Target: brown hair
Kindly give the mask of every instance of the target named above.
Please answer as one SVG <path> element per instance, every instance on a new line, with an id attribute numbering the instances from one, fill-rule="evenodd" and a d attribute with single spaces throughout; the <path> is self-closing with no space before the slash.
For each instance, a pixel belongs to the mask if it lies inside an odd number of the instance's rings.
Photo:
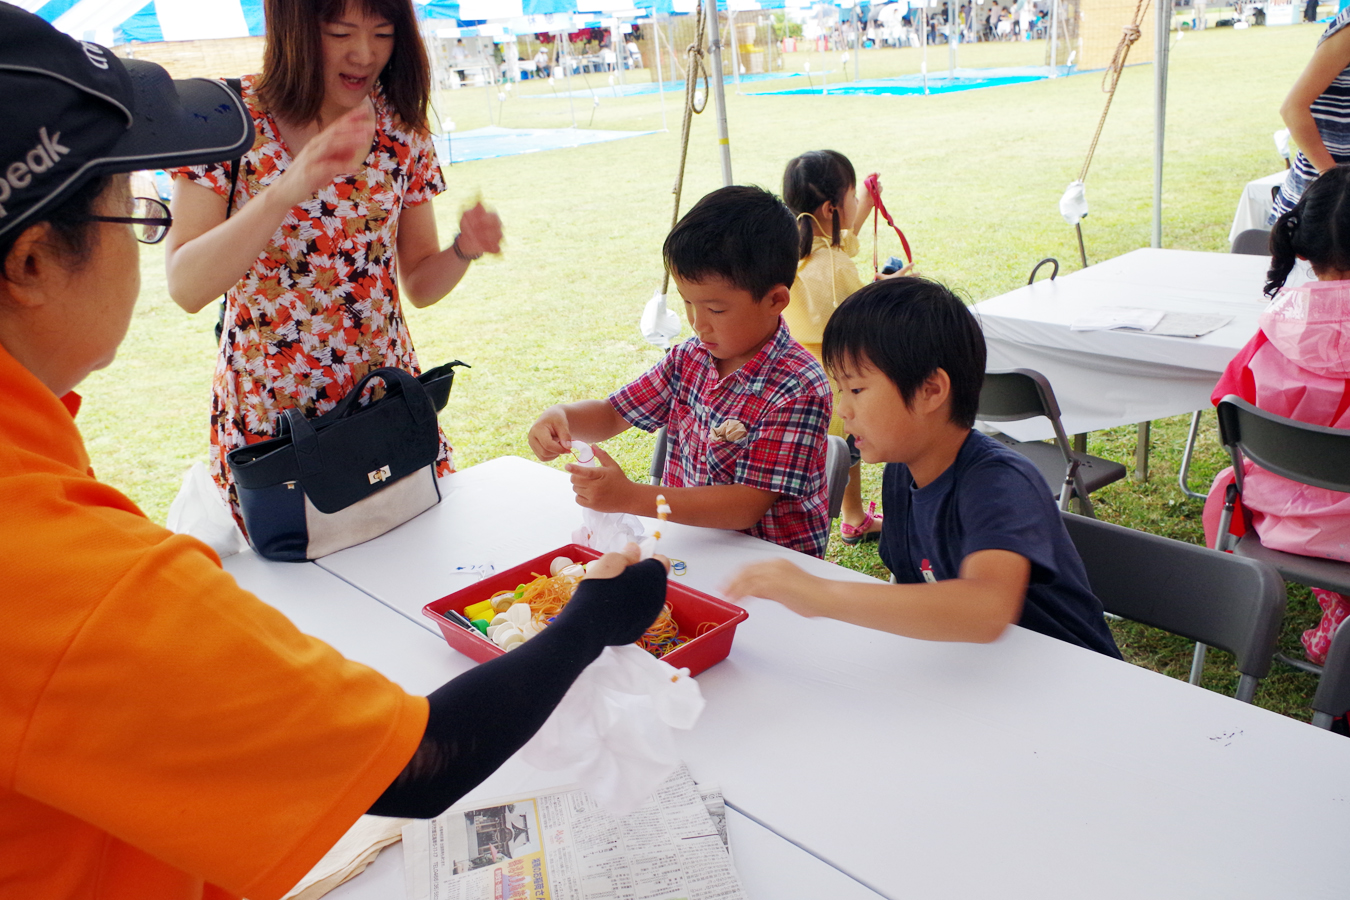
<path id="1" fill-rule="evenodd" d="M 324 96 L 324 71 L 315 61 L 322 59 L 321 30 L 323 23 L 338 20 L 350 5 L 362 9 L 367 15 L 389 21 L 394 27 L 394 51 L 378 78 L 389 105 L 406 126 L 421 133 L 427 131 L 427 109 L 430 93 L 430 67 L 410 0 L 265 0 L 266 36 L 263 67 L 256 89 L 266 111 L 298 124 L 317 120 Z"/>

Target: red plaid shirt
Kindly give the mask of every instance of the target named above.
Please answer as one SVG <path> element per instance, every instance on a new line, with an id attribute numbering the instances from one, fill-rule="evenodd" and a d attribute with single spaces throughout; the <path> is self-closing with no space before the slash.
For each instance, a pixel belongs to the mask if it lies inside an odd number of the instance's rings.
<path id="1" fill-rule="evenodd" d="M 650 433 L 667 424 L 670 439 L 662 482 L 673 487 L 731 484 L 745 485 L 782 495 L 747 534 L 819 557 L 824 555 L 829 531 L 828 498 L 825 471 L 827 430 L 832 408 L 831 388 L 818 362 L 792 338 L 781 320 L 774 336 L 753 358 L 725 378 L 719 378 L 715 360 L 696 336 L 674 348 L 655 367 L 608 398 L 608 402 L 629 423 Z M 741 439 L 730 443 L 711 434 L 713 428 L 733 420 L 740 422 L 748 433 Z"/>

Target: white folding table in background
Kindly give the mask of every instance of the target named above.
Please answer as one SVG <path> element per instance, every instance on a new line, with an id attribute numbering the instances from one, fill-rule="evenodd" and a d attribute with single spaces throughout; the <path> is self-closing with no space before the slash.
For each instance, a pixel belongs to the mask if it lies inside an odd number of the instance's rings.
<path id="1" fill-rule="evenodd" d="M 802 619 L 774 603 L 750 599 L 729 657 L 698 677 L 708 706 L 696 729 L 680 738 L 681 753 L 697 779 L 720 784 L 731 808 L 885 897 L 1133 898 L 1156 895 L 1192 898 L 1278 895 L 1333 898 L 1343 892 L 1334 864 L 1350 828 L 1350 741 L 1305 724 L 1014 626 L 992 645 L 921 642 L 832 621 Z M 458 566 L 492 561 L 499 569 L 564 544 L 580 519 L 565 473 L 523 460 L 504 457 L 448 476 L 446 498 L 438 508 L 365 545 L 326 557 L 321 566 L 417 622 L 421 605 L 469 582 Z M 714 593 L 741 564 L 781 555 L 823 576 L 863 581 L 867 577 L 741 534 L 666 523 L 660 550 L 686 562 L 688 585 Z M 809 891 L 776 896 L 827 896 Z"/>
<path id="2" fill-rule="evenodd" d="M 1270 230 L 1267 221 L 1273 208 L 1273 190 L 1283 185 L 1288 169 L 1256 179 L 1246 184 L 1238 202 L 1228 238 L 1230 245 L 1242 231 L 1250 229 Z"/>
<path id="3" fill-rule="evenodd" d="M 1061 408 L 1063 425 L 1070 435 L 1142 422 L 1137 474 L 1145 476 L 1148 421 L 1210 408 L 1210 394 L 1225 366 L 1257 331 L 1257 318 L 1267 301 L 1262 291 L 1269 261 L 1266 257 L 1145 248 L 1051 280 L 1045 279 L 975 305 L 987 341 L 989 370 L 1031 368 L 1048 378 Z M 1181 338 L 1126 331 L 1072 331 L 1073 322 L 1099 307 L 1138 307 L 1178 313 L 1231 316 L 1232 322 L 1200 338 Z M 1045 420 L 997 424 L 1000 430 L 1019 440 L 1044 439 L 1053 434 Z"/>

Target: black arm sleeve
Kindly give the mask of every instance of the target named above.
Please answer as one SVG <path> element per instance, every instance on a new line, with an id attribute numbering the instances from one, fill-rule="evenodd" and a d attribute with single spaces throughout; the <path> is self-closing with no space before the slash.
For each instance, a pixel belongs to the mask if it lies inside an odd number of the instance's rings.
<path id="1" fill-rule="evenodd" d="M 541 727 L 576 678 L 609 645 L 622 645 L 638 640 L 660 612 L 665 599 L 665 569 L 658 560 L 648 560 L 626 568 L 616 579 L 585 579 L 555 621 L 526 643 L 457 677 L 429 695 L 430 712 L 423 740 L 401 773 L 369 809 L 369 814 L 398 817 L 429 818 L 439 814 L 497 769 Z"/>

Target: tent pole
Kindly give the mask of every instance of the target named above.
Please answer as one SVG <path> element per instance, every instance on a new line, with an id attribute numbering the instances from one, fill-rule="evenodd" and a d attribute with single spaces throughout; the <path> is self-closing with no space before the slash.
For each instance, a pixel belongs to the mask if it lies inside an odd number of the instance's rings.
<path id="1" fill-rule="evenodd" d="M 661 60 L 660 24 L 657 16 L 653 15 L 652 19 L 655 44 L 654 56 L 656 65 L 658 94 L 660 102 L 663 125 L 663 131 L 668 131 L 665 106 Z"/>
<path id="2" fill-rule="evenodd" d="M 572 128 L 576 129 L 576 120 L 573 95 L 570 80 L 571 67 L 570 62 L 570 41 L 566 32 L 559 32 L 558 39 L 562 44 L 560 57 L 563 67 L 571 116 Z"/>
<path id="3" fill-rule="evenodd" d="M 1050 36 L 1049 42 L 1051 71 L 1050 78 L 1054 79 L 1058 77 L 1057 45 L 1059 14 L 1059 0 L 1052 0 L 1051 9 Z"/>
<path id="4" fill-rule="evenodd" d="M 960 0 L 952 0 L 948 4 L 948 11 L 945 24 L 947 37 L 949 62 L 949 83 L 953 80 L 957 63 L 956 41 L 960 30 L 955 24 L 958 14 L 955 7 Z"/>
<path id="5" fill-rule="evenodd" d="M 742 68 L 738 37 L 736 33 L 736 14 L 728 7 L 728 33 L 732 48 L 732 56 L 733 82 L 736 86 L 739 94 L 740 74 Z"/>
<path id="6" fill-rule="evenodd" d="M 713 89 L 717 107 L 717 119 L 722 172 L 724 186 L 733 185 L 726 110 L 726 104 L 723 77 L 721 34 L 718 24 L 717 0 L 706 0 L 707 14 L 713 27 L 709 31 L 714 69 Z"/>
<path id="7" fill-rule="evenodd" d="M 860 4 L 855 1 L 854 8 L 854 28 L 855 32 L 854 47 L 854 76 L 853 80 L 856 82 L 860 80 L 860 51 L 863 31 L 861 21 Z"/>
<path id="8" fill-rule="evenodd" d="M 624 68 L 624 62 L 627 57 L 626 42 L 622 37 L 620 21 L 616 15 L 611 26 L 611 47 L 615 55 L 615 62 L 619 85 L 625 85 Z"/>
<path id="9" fill-rule="evenodd" d="M 926 7 L 920 7 L 918 16 L 920 39 L 922 53 L 921 68 L 923 79 L 924 95 L 929 93 L 927 60 L 928 62 L 928 47 L 926 37 L 928 28 Z"/>
<path id="10" fill-rule="evenodd" d="M 1166 100 L 1167 96 L 1168 59 L 1170 48 L 1170 27 L 1172 16 L 1172 0 L 1159 0 L 1156 4 L 1155 42 L 1155 139 L 1153 167 L 1153 210 L 1151 247 L 1162 248 L 1162 190 Z"/>

